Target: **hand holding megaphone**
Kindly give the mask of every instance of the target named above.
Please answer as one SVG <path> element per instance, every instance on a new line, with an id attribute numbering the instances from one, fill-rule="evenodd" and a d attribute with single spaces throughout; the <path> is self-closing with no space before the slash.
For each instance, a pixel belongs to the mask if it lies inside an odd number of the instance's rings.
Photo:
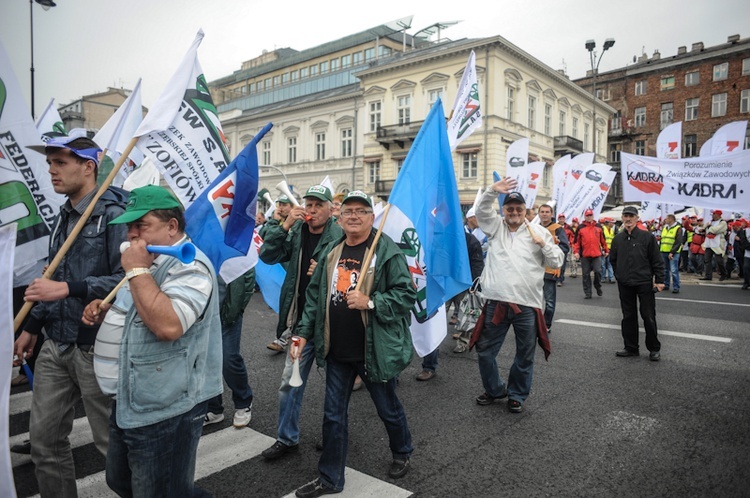
<path id="1" fill-rule="evenodd" d="M 191 263 L 195 260 L 196 250 L 195 245 L 190 241 L 174 246 L 150 245 L 146 245 L 146 249 L 149 253 L 156 254 L 165 254 L 179 259 L 182 263 L 187 264 Z M 124 241 L 120 246 L 120 251 L 122 255 L 132 244 L 128 241 Z"/>

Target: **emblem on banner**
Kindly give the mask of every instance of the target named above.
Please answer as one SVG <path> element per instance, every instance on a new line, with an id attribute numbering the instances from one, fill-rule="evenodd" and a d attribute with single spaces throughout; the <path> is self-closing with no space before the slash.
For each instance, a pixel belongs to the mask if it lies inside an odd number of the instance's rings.
<path id="1" fill-rule="evenodd" d="M 627 180 L 631 186 L 642 192 L 649 194 L 655 194 L 660 195 L 664 186 L 664 179 L 658 166 L 647 166 L 641 161 L 634 161 L 627 165 L 626 170 Z"/>

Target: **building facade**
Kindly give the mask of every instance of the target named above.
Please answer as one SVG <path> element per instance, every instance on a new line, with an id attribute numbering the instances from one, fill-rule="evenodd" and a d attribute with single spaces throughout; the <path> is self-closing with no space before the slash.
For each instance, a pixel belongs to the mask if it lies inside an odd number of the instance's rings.
<path id="1" fill-rule="evenodd" d="M 619 170 L 621 152 L 654 156 L 656 149 L 656 141 L 660 131 L 673 122 L 682 121 L 682 157 L 698 156 L 702 144 L 712 137 L 715 131 L 726 123 L 750 118 L 750 39 L 740 39 L 739 35 L 729 36 L 726 43 L 706 48 L 702 42 L 693 43 L 689 51 L 686 46 L 678 47 L 675 55 L 663 58 L 657 50 L 650 59 L 645 53 L 632 65 L 596 75 L 596 92 L 598 97 L 616 109 L 608 125 L 608 163 Z M 593 76 L 590 71 L 585 78 L 574 81 L 590 92 L 594 85 Z M 623 198 L 619 177 L 613 188 L 619 202 Z M 746 135 L 744 147 L 750 149 L 750 139 Z"/>
<path id="2" fill-rule="evenodd" d="M 77 128 L 86 129 L 89 137 L 93 137 L 131 94 L 132 90 L 110 87 L 107 91 L 84 96 L 82 98 L 57 108 L 67 131 Z M 143 117 L 147 112 L 147 108 L 143 107 Z"/>

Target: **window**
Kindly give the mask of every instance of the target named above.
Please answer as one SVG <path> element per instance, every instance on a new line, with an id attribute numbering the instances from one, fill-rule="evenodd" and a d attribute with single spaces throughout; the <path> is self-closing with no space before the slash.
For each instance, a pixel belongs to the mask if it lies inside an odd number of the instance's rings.
<path id="1" fill-rule="evenodd" d="M 750 58 L 747 58 L 742 60 L 742 69 L 741 73 L 743 76 L 748 75 L 750 75 Z"/>
<path id="2" fill-rule="evenodd" d="M 290 163 L 297 163 L 297 137 L 290 137 L 287 139 L 288 161 Z"/>
<path id="3" fill-rule="evenodd" d="M 645 155 L 646 151 L 646 141 L 644 140 L 636 140 L 635 143 L 634 153 L 637 155 Z"/>
<path id="4" fill-rule="evenodd" d="M 264 82 L 262 81 L 258 81 L 257 84 L 257 89 L 260 93 L 261 90 L 262 92 L 264 88 Z"/>
<path id="5" fill-rule="evenodd" d="M 349 67 L 351 64 L 351 55 L 346 55 L 341 57 L 341 65 L 342 69 L 345 68 Z"/>
<path id="6" fill-rule="evenodd" d="M 641 95 L 645 95 L 646 93 L 646 80 L 642 80 L 635 83 L 635 94 L 636 96 Z"/>
<path id="7" fill-rule="evenodd" d="M 611 119 L 610 124 L 610 129 L 613 131 L 620 131 L 622 126 L 622 118 L 621 111 L 617 111 L 613 116 Z"/>
<path id="8" fill-rule="evenodd" d="M 577 117 L 573 117 L 572 120 L 572 135 L 574 138 L 578 138 L 578 124 L 579 120 Z"/>
<path id="9" fill-rule="evenodd" d="M 544 113 L 544 133 L 549 136 L 551 132 L 551 116 L 552 108 L 551 104 L 545 104 Z"/>
<path id="10" fill-rule="evenodd" d="M 559 114 L 559 136 L 563 136 L 566 135 L 566 128 L 565 124 L 566 119 L 566 115 L 565 111 L 560 111 Z"/>
<path id="11" fill-rule="evenodd" d="M 685 109 L 685 121 L 689 121 L 696 120 L 698 116 L 699 98 L 690 98 L 686 100 Z"/>
<path id="12" fill-rule="evenodd" d="M 353 142 L 352 135 L 352 128 L 342 129 L 341 136 L 341 157 L 352 157 L 352 146 Z"/>
<path id="13" fill-rule="evenodd" d="M 646 107 L 639 107 L 634 109 L 635 123 L 635 127 L 642 127 L 646 125 Z"/>
<path id="14" fill-rule="evenodd" d="M 692 71 L 694 72 L 690 72 L 686 73 L 685 78 L 685 86 L 691 86 L 698 85 L 700 82 L 700 73 L 697 71 Z"/>
<path id="15" fill-rule="evenodd" d="M 443 93 L 443 89 L 438 89 L 434 90 L 430 90 L 428 95 L 429 103 L 429 109 L 432 109 L 433 106 L 438 99 L 438 98 L 442 98 Z"/>
<path id="16" fill-rule="evenodd" d="M 256 87 L 255 83 L 250 83 L 249 88 L 249 93 L 255 93 L 256 89 Z"/>
<path id="17" fill-rule="evenodd" d="M 713 66 L 713 81 L 717 81 L 726 80 L 728 76 L 728 62 L 724 62 L 726 63 L 718 64 Z"/>
<path id="18" fill-rule="evenodd" d="M 289 83 L 290 79 L 290 75 L 288 72 L 282 74 L 282 84 L 286 84 Z"/>
<path id="19" fill-rule="evenodd" d="M 319 64 L 320 73 L 323 74 L 327 73 L 329 70 L 329 63 L 328 61 L 324 61 Z"/>
<path id="20" fill-rule="evenodd" d="M 298 80 L 299 78 L 299 72 L 298 70 L 295 70 L 291 71 L 291 81 L 294 82 Z"/>
<path id="21" fill-rule="evenodd" d="M 369 183 L 373 184 L 380 180 L 380 161 L 376 161 L 368 163 L 368 177 Z"/>
<path id="22" fill-rule="evenodd" d="M 367 62 L 375 58 L 375 50 L 374 48 L 364 49 L 364 58 L 365 62 Z"/>
<path id="23" fill-rule="evenodd" d="M 535 114 L 536 110 L 536 97 L 532 96 L 528 96 L 528 104 L 527 127 L 533 130 L 535 129 L 535 122 L 536 118 Z"/>
<path id="24" fill-rule="evenodd" d="M 300 69 L 299 72 L 300 79 L 307 78 L 309 75 L 309 68 L 305 67 Z"/>
<path id="25" fill-rule="evenodd" d="M 264 81 L 266 91 L 267 90 L 271 89 L 271 78 L 266 78 Z"/>
<path id="26" fill-rule="evenodd" d="M 621 144 L 610 144 L 610 162 L 616 163 L 620 162 L 621 158 L 620 153 L 621 155 Z"/>
<path id="27" fill-rule="evenodd" d="M 462 163 L 462 178 L 477 178 L 477 167 L 478 163 L 476 151 L 471 153 L 461 153 Z"/>
<path id="28" fill-rule="evenodd" d="M 508 86 L 507 89 L 507 120 L 513 121 L 514 114 L 515 92 L 515 88 Z"/>
<path id="29" fill-rule="evenodd" d="M 410 123 L 410 96 L 399 96 L 397 101 L 398 111 L 398 125 L 405 125 Z"/>
<path id="30" fill-rule="evenodd" d="M 720 94 L 716 94 L 712 96 L 712 112 L 711 117 L 717 117 L 723 116 L 726 114 L 727 106 L 727 93 Z"/>
<path id="31" fill-rule="evenodd" d="M 545 166 L 543 172 L 543 187 L 548 188 L 550 187 L 550 180 L 553 176 L 552 171 L 552 166 L 549 164 L 545 164 Z"/>
<path id="32" fill-rule="evenodd" d="M 694 135 L 685 135 L 683 140 L 684 146 L 684 157 L 695 157 L 698 155 L 697 140 L 697 135 L 693 134 Z"/>
<path id="33" fill-rule="evenodd" d="M 584 149 L 588 149 L 588 145 L 590 133 L 590 126 L 587 122 L 584 125 L 584 137 L 583 142 Z"/>
<path id="34" fill-rule="evenodd" d="M 672 101 L 667 103 L 662 103 L 661 107 L 660 122 L 660 129 L 664 129 L 673 122 L 673 105 Z"/>
<path id="35" fill-rule="evenodd" d="M 369 131 L 374 133 L 377 129 L 381 124 L 381 104 L 380 100 L 375 102 L 371 102 L 369 106 Z"/>
<path id="36" fill-rule="evenodd" d="M 326 157 L 325 152 L 325 140 L 326 136 L 325 132 L 320 132 L 315 134 L 315 152 L 316 160 L 325 160 Z"/>
<path id="37" fill-rule="evenodd" d="M 263 164 L 266 165 L 270 165 L 271 163 L 271 145 L 270 141 L 265 141 L 263 142 L 262 143 L 262 152 Z"/>
<path id="38" fill-rule="evenodd" d="M 339 59 L 337 58 L 333 59 L 331 59 L 330 64 L 330 68 L 332 72 L 338 70 L 339 68 Z"/>
<path id="39" fill-rule="evenodd" d="M 355 52 L 353 55 L 353 63 L 354 65 L 361 64 L 363 60 L 363 54 L 360 50 L 359 52 Z"/>
<path id="40" fill-rule="evenodd" d="M 661 78 L 661 82 L 660 87 L 661 91 L 669 90 L 674 89 L 675 85 L 675 77 L 673 76 L 669 76 Z"/>
<path id="41" fill-rule="evenodd" d="M 280 75 L 279 77 L 278 75 L 273 77 L 273 85 L 274 87 L 278 87 L 280 84 Z"/>
<path id="42" fill-rule="evenodd" d="M 309 67 L 310 76 L 313 77 L 317 75 L 319 70 L 319 66 L 316 64 Z"/>
<path id="43" fill-rule="evenodd" d="M 750 112 L 750 89 L 745 89 L 747 90 L 742 90 L 740 97 L 740 113 L 746 113 Z"/>
<path id="44" fill-rule="evenodd" d="M 382 45 L 380 45 L 378 51 L 379 49 L 379 56 L 385 57 L 390 56 L 392 52 L 392 48 Z"/>
<path id="45" fill-rule="evenodd" d="M 395 161 L 396 169 L 396 174 L 398 174 L 401 170 L 405 162 L 405 158 L 400 158 Z"/>

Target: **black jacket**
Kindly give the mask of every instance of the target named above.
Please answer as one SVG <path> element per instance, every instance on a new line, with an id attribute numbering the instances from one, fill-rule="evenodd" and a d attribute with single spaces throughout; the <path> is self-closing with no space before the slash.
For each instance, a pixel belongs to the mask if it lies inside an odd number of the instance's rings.
<path id="1" fill-rule="evenodd" d="M 467 247 L 471 271 L 472 280 L 475 280 L 480 277 L 484 267 L 483 253 L 481 244 L 474 235 L 467 232 L 466 237 Z"/>
<path id="2" fill-rule="evenodd" d="M 654 282 L 664 284 L 664 263 L 660 253 L 659 244 L 653 235 L 636 227 L 630 234 L 624 229 L 613 238 L 610 253 L 610 260 L 618 283 L 628 286 L 635 286 Z"/>

